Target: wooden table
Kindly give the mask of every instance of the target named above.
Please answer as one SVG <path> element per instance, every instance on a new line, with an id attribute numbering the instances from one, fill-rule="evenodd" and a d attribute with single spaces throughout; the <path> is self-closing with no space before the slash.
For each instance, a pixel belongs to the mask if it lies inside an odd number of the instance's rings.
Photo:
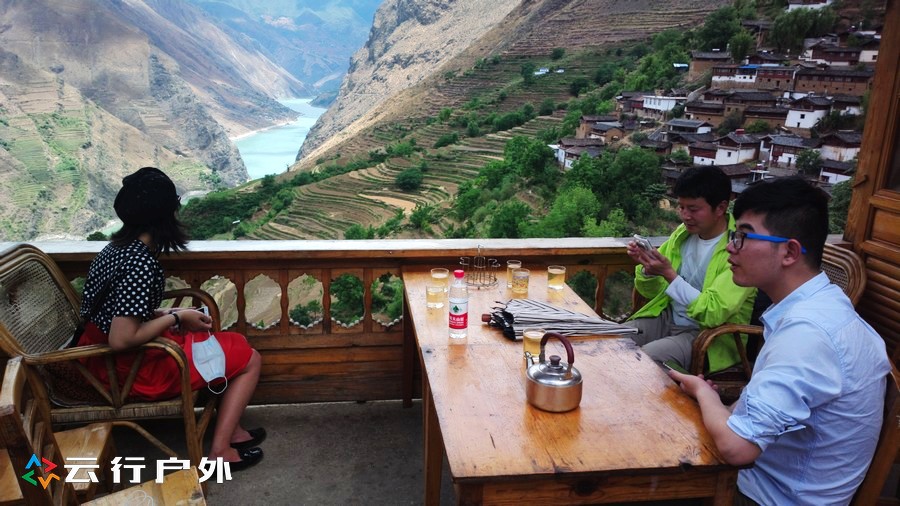
<path id="1" fill-rule="evenodd" d="M 532 407 L 526 401 L 522 343 L 505 339 L 499 330 L 480 323 L 480 315 L 512 295 L 505 288 L 505 273 L 500 273 L 501 288 L 470 291 L 470 321 L 468 338 L 459 341 L 448 338 L 447 309 L 426 309 L 424 290 L 430 274 L 426 270 L 404 269 L 407 313 L 422 366 L 425 461 L 425 504 L 439 504 L 442 461 L 445 452 L 460 504 L 487 504 L 556 503 L 581 504 L 708 497 L 711 504 L 731 505 L 735 488 L 737 469 L 724 463 L 702 423 L 698 404 L 686 395 L 627 337 L 596 337 L 573 340 L 576 368 L 584 375 L 583 397 L 579 407 L 568 413 L 548 413 Z M 548 294 L 545 271 L 532 269 L 529 297 L 590 315 L 594 312 L 569 289 Z"/>

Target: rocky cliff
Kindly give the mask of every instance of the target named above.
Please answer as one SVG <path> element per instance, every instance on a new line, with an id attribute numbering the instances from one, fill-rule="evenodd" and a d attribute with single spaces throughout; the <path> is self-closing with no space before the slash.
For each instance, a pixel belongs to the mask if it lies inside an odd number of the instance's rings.
<path id="1" fill-rule="evenodd" d="M 298 158 L 302 157 L 395 94 L 420 82 L 432 74 L 449 60 L 464 51 L 519 4 L 521 0 L 494 0 L 487 2 L 480 0 L 385 0 L 375 15 L 368 41 L 353 57 L 348 71 L 336 100 L 308 134 Z"/>
<path id="2" fill-rule="evenodd" d="M 470 69 L 476 60 L 494 55 L 511 58 L 549 55 L 557 47 L 572 50 L 624 41 L 643 40 L 666 28 L 697 26 L 709 12 L 732 2 L 725 0 L 526 0 L 489 2 L 469 1 L 442 2 L 435 0 L 386 0 L 378 12 L 367 45 L 355 55 L 338 97 L 309 134 L 299 153 L 296 168 L 310 167 L 314 159 L 339 151 L 342 143 L 353 143 L 353 137 L 366 128 L 405 117 L 421 117 L 434 114 L 439 107 L 455 107 L 460 94 L 441 88 L 444 73 L 458 74 Z"/>
<path id="3" fill-rule="evenodd" d="M 277 102 L 276 98 L 308 95 L 311 89 L 259 53 L 237 43 L 196 8 L 181 0 L 8 0 L 0 3 L 0 43 L 3 71 L 0 75 L 0 220 L 0 240 L 29 239 L 43 234 L 83 237 L 112 217 L 111 200 L 123 174 L 145 165 L 158 165 L 175 178 L 181 191 L 203 191 L 220 184 L 232 186 L 248 179 L 246 169 L 229 137 L 290 120 L 297 115 Z M 23 210 L 10 203 L 22 199 Z"/>

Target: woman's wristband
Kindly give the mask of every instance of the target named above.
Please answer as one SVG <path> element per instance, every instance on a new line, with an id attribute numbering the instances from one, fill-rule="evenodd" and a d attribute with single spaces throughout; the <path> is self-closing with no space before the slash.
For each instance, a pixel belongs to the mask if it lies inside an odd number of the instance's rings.
<path id="1" fill-rule="evenodd" d="M 177 313 L 178 312 L 172 311 L 170 313 L 174 318 L 174 326 L 176 327 L 180 327 L 180 318 Z"/>

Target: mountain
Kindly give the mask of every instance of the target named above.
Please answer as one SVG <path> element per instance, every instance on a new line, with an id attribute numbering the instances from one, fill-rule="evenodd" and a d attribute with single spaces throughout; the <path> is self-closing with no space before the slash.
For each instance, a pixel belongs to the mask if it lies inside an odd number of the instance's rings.
<path id="1" fill-rule="evenodd" d="M 491 2 L 464 0 L 445 2 L 437 0 L 386 0 L 377 12 L 369 38 L 364 47 L 354 55 L 348 74 L 335 101 L 310 132 L 299 152 L 297 168 L 307 167 L 329 151 L 339 151 L 339 144 L 353 145 L 353 137 L 365 129 L 412 116 L 422 117 L 433 114 L 440 108 L 459 105 L 460 93 L 441 91 L 439 84 L 448 76 L 466 72 L 478 59 L 498 55 L 505 59 L 549 55 L 556 47 L 574 50 L 628 41 L 644 40 L 666 28 L 697 26 L 709 12 L 732 2 L 725 0 L 502 0 Z"/>
<path id="2" fill-rule="evenodd" d="M 277 102 L 276 98 L 310 95 L 312 89 L 258 51 L 248 50 L 195 6 L 180 0 L 7 0 L 0 3 L 0 196 L 0 240 L 21 240 L 49 234 L 82 237 L 114 217 L 111 202 L 122 176 L 143 165 L 158 165 L 172 175 L 181 192 L 204 191 L 218 185 L 232 186 L 247 180 L 246 169 L 229 137 L 294 119 L 297 115 Z"/>
<path id="3" fill-rule="evenodd" d="M 295 0 L 288 1 L 270 0 L 264 2 L 245 0 L 188 0 L 202 9 L 230 34 L 239 43 L 248 49 L 257 50 L 308 85 L 311 91 L 308 95 L 336 92 L 347 69 L 349 58 L 365 41 L 375 10 L 382 0 L 335 0 L 327 2 Z"/>

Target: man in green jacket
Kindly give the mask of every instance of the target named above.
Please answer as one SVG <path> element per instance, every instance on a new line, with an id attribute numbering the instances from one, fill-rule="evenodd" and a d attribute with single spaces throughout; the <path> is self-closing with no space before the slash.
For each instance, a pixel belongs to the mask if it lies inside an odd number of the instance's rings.
<path id="1" fill-rule="evenodd" d="M 682 222 L 658 250 L 642 248 L 635 240 L 627 245 L 627 254 L 638 263 L 635 273 L 635 289 L 650 302 L 633 314 L 628 324 L 641 332 L 631 338 L 657 362 L 675 361 L 686 369 L 690 368 L 693 341 L 701 330 L 727 323 L 745 324 L 749 321 L 756 292 L 754 288 L 740 287 L 733 282 L 726 249 L 729 231 L 735 231 L 734 219 L 727 210 L 731 194 L 731 181 L 720 169 L 711 165 L 689 168 L 677 180 L 674 189 Z M 741 360 L 731 339 L 720 339 L 710 347 L 708 354 L 709 369 L 713 371 L 725 368 Z"/>

